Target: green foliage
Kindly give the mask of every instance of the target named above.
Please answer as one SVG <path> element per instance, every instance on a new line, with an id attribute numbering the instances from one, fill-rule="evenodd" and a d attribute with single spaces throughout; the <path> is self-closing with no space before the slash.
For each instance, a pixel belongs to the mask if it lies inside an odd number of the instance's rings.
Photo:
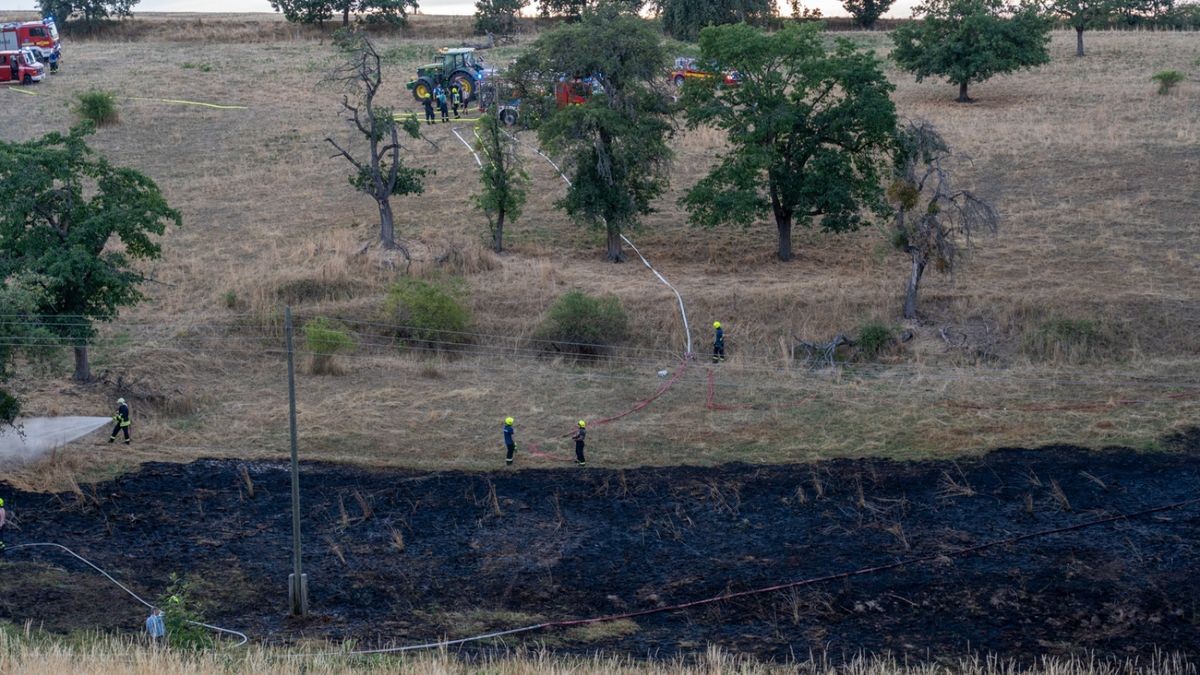
<path id="1" fill-rule="evenodd" d="M 758 25 L 765 24 L 775 13 L 775 4 L 770 0 L 659 0 L 658 4 L 664 32 L 678 40 L 695 41 L 701 29 L 707 26 L 728 24 L 744 22 Z"/>
<path id="2" fill-rule="evenodd" d="M 133 6 L 137 5 L 140 0 L 38 0 L 43 15 L 54 16 L 61 25 L 73 21 L 79 21 L 90 27 L 106 19 L 118 19 L 131 16 Z"/>
<path id="3" fill-rule="evenodd" d="M 895 0 L 843 0 L 842 6 L 858 24 L 864 28 L 871 29 L 882 15 L 886 13 Z"/>
<path id="4" fill-rule="evenodd" d="M 694 223 L 709 226 L 728 223 L 749 226 L 765 215 L 773 213 L 779 233 L 779 258 L 787 261 L 791 255 L 790 236 L 794 220 L 808 228 L 819 215 L 822 229 L 832 232 L 854 230 L 863 223 L 863 210 L 886 211 L 880 183 L 897 118 L 889 84 L 876 57 L 839 38 L 832 50 L 826 48 L 820 25 L 791 23 L 772 35 L 745 25 L 710 27 L 700 33 L 701 58 L 737 70 L 742 76 L 741 86 L 725 88 L 715 79 L 689 81 L 682 89 L 688 126 L 712 125 L 727 132 L 729 148 L 713 169 L 680 200 Z"/>
<path id="5" fill-rule="evenodd" d="M 351 13 L 362 15 L 362 21 L 369 24 L 380 24 L 396 26 L 406 25 L 408 12 L 417 10 L 417 0 L 271 0 L 272 9 L 283 14 L 286 20 L 297 23 L 322 25 L 336 14 L 341 14 L 343 26 L 349 26 Z"/>
<path id="6" fill-rule="evenodd" d="M 470 326 L 470 312 L 466 304 L 466 291 L 461 283 L 452 282 L 434 283 L 406 277 L 395 284 L 389 291 L 385 304 L 385 310 L 389 321 L 398 325 L 396 336 L 402 339 L 427 344 L 440 349 L 471 342 L 466 333 Z"/>
<path id="7" fill-rule="evenodd" d="M 167 644 L 172 648 L 193 651 L 208 649 L 213 646 L 213 636 L 210 630 L 196 624 L 205 622 L 200 610 L 200 604 L 192 596 L 191 583 L 172 572 L 167 590 L 159 599 L 158 606 L 163 613 Z"/>
<path id="8" fill-rule="evenodd" d="M 46 300 L 47 294 L 43 287 L 48 279 L 26 273 L 17 273 L 6 280 L 0 287 L 0 313 L 4 318 L 0 323 L 0 383 L 8 379 L 18 353 L 22 353 L 38 358 L 45 358 L 49 352 L 56 351 L 53 337 L 36 313 Z M 0 388 L 0 425 L 11 424 L 20 411 L 20 401 Z"/>
<path id="9" fill-rule="evenodd" d="M 304 336 L 306 349 L 312 357 L 312 374 L 336 374 L 337 370 L 332 359 L 336 354 L 352 350 L 355 345 L 355 341 L 348 333 L 344 326 L 338 322 L 324 317 L 318 317 L 308 322 L 304 327 Z"/>
<path id="10" fill-rule="evenodd" d="M 555 342 L 558 350 L 581 355 L 598 355 L 628 337 L 628 318 L 618 298 L 612 295 L 597 297 L 590 296 L 579 290 L 572 290 L 559 297 L 549 310 L 536 332 L 537 338 Z"/>
<path id="11" fill-rule="evenodd" d="M 900 67 L 914 73 L 918 82 L 929 76 L 942 76 L 960 87 L 959 102 L 968 102 L 967 87 L 970 82 L 981 82 L 995 75 L 1042 65 L 1050 61 L 1047 49 L 1051 25 L 1034 4 L 1012 6 L 1001 0 L 926 0 L 914 9 L 914 15 L 920 15 L 923 20 L 904 24 L 891 33 L 895 47 L 891 56 Z"/>
<path id="12" fill-rule="evenodd" d="M 620 237 L 622 230 L 636 225 L 640 216 L 652 212 L 651 202 L 666 189 L 671 151 L 666 141 L 671 132 L 666 99 L 653 88 L 660 79 L 667 60 L 658 34 L 646 21 L 614 4 L 602 4 L 597 10 L 586 12 L 580 23 L 561 26 L 542 34 L 511 70 L 521 82 L 536 81 L 541 73 L 565 73 L 575 77 L 594 76 L 604 93 L 591 95 L 585 103 L 554 110 L 553 105 L 545 106 L 548 116 L 538 129 L 540 142 L 549 150 L 566 156 L 572 182 L 559 206 L 578 222 L 606 228 L 609 260 L 623 259 Z"/>
<path id="13" fill-rule="evenodd" d="M 1072 28 L 1081 29 L 1094 28 L 1106 26 L 1117 8 L 1121 4 L 1121 0 L 1054 0 L 1048 6 L 1049 12 L 1061 18 Z"/>
<path id="14" fill-rule="evenodd" d="M 1161 95 L 1168 95 L 1176 85 L 1186 79 L 1184 74 L 1176 70 L 1166 70 L 1155 74 L 1150 78 L 1158 84 L 1157 94 Z"/>
<path id="15" fill-rule="evenodd" d="M 144 277 L 131 266 L 134 261 L 158 259 L 161 249 L 155 238 L 164 233 L 167 223 L 181 224 L 181 214 L 169 207 L 156 184 L 138 171 L 112 166 L 104 158 L 96 156 L 84 141 L 90 129 L 73 129 L 69 134 L 51 133 L 39 139 L 16 143 L 0 142 L 0 193 L 7 195 L 0 203 L 0 276 L 7 280 L 21 274 L 39 275 L 44 294 L 37 303 L 37 313 L 44 315 L 45 329 L 83 344 L 94 334 L 93 321 L 115 319 L 120 308 L 138 303 L 143 297 L 138 288 Z"/>
<path id="16" fill-rule="evenodd" d="M 81 120 L 92 123 L 98 126 L 104 126 L 117 123 L 119 119 L 118 111 L 116 105 L 116 96 L 111 92 L 96 90 L 92 90 L 77 94 L 77 103 L 74 110 Z"/>
<path id="17" fill-rule="evenodd" d="M 895 330 L 890 326 L 875 320 L 860 327 L 857 339 L 857 343 L 860 353 L 865 359 L 870 360 L 877 358 L 894 344 L 896 337 Z"/>
<path id="18" fill-rule="evenodd" d="M 526 187 L 529 181 L 528 176 L 521 167 L 513 139 L 505 132 L 499 119 L 495 114 L 488 113 L 479 120 L 476 147 L 483 161 L 480 177 L 483 191 L 475 197 L 476 204 L 484 213 L 487 219 L 493 248 L 496 252 L 503 252 L 503 230 L 506 219 L 514 220 L 519 217 L 526 199 Z"/>
<path id="19" fill-rule="evenodd" d="M 500 35 L 511 35 L 516 32 L 518 15 L 524 7 L 528 5 L 528 0 L 477 0 L 475 4 L 476 8 L 474 29 L 476 34 L 494 33 Z"/>

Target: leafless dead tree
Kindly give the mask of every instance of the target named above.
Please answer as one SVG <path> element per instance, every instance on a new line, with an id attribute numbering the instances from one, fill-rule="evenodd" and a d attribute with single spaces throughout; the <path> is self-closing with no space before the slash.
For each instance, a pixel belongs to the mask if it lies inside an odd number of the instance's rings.
<path id="1" fill-rule="evenodd" d="M 366 142 L 366 149 L 352 152 L 329 136 L 325 139 L 338 151 L 334 157 L 343 157 L 354 167 L 349 179 L 352 186 L 375 200 L 379 211 L 381 245 L 386 249 L 400 251 L 407 261 L 411 261 L 407 247 L 397 240 L 390 198 L 395 195 L 418 194 L 423 191 L 424 170 L 405 166 L 401 154 L 405 149 L 401 142 L 402 131 L 412 138 L 420 138 L 420 125 L 415 117 L 396 118 L 394 110 L 377 102 L 383 83 L 380 55 L 366 34 L 359 31 L 342 31 L 334 40 L 344 59 L 327 77 L 327 81 L 341 86 L 345 90 L 341 105 L 344 118 Z"/>
<path id="2" fill-rule="evenodd" d="M 909 121 L 900 133 L 901 159 L 898 163 L 897 174 L 888 191 L 889 197 L 897 209 L 893 226 L 893 244 L 910 257 L 911 269 L 905 294 L 904 318 L 916 319 L 919 287 L 924 270 L 931 262 L 940 273 L 951 273 L 959 267 L 974 235 L 981 231 L 996 233 L 999 217 L 995 209 L 970 191 L 954 189 L 947 165 L 956 157 L 944 139 L 927 120 Z"/>

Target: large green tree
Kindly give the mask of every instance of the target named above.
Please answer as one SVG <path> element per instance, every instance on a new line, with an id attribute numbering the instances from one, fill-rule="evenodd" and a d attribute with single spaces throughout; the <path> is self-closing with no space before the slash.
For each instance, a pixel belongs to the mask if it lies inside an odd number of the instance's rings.
<path id="1" fill-rule="evenodd" d="M 819 218 L 822 229 L 834 232 L 852 230 L 862 224 L 864 211 L 885 211 L 881 182 L 896 121 L 890 86 L 876 57 L 841 39 L 828 49 L 819 24 L 790 24 L 771 35 L 742 24 L 707 28 L 699 36 L 703 58 L 737 70 L 743 76 L 739 87 L 723 87 L 715 80 L 693 80 L 684 85 L 683 101 L 689 126 L 711 125 L 727 132 L 728 148 L 711 172 L 696 184 L 681 201 L 695 223 L 709 226 L 727 223 L 749 226 L 770 212 L 778 232 L 778 259 L 790 261 L 792 225 L 810 226 Z"/>
<path id="2" fill-rule="evenodd" d="M 882 15 L 888 11 L 895 0 L 843 0 L 843 7 L 860 26 L 867 29 L 871 29 Z"/>
<path id="3" fill-rule="evenodd" d="M 666 141 L 671 131 L 667 98 L 654 86 L 662 81 L 666 58 L 658 32 L 644 19 L 616 4 L 603 4 L 595 10 L 585 12 L 581 22 L 562 26 L 541 35 L 513 69 L 515 77 L 524 83 L 555 73 L 566 79 L 592 77 L 600 89 L 583 103 L 551 110 L 538 128 L 539 141 L 549 150 L 566 155 L 571 184 L 560 204 L 576 221 L 605 228 L 608 260 L 623 261 L 622 231 L 637 225 L 640 216 L 652 212 L 651 202 L 666 189 L 671 151 Z"/>
<path id="4" fill-rule="evenodd" d="M 90 380 L 87 345 L 95 333 L 94 322 L 115 320 L 120 309 L 144 299 L 138 287 L 144 278 L 133 266 L 133 261 L 159 258 L 160 250 L 156 237 L 163 234 L 168 223 L 181 224 L 181 215 L 168 205 L 154 181 L 134 169 L 116 167 L 94 153 L 84 141 L 91 127 L 82 127 L 65 134 L 51 133 L 39 139 L 20 143 L 0 143 L 0 208 L 0 273 L 6 281 L 22 275 L 36 274 L 42 281 L 43 299 L 39 307 L 47 329 L 70 341 L 75 351 L 75 380 Z"/>
<path id="5" fill-rule="evenodd" d="M 973 82 L 981 82 L 995 75 L 1047 64 L 1050 23 L 1034 4 L 1012 5 L 1002 0 L 927 0 L 914 8 L 914 16 L 923 19 L 904 24 L 892 32 L 895 47 L 891 56 L 900 67 L 914 73 L 918 82 L 929 76 L 942 76 L 959 87 L 958 102 L 969 102 L 968 85 Z"/>
<path id="6" fill-rule="evenodd" d="M 1084 41 L 1084 33 L 1087 29 L 1105 26 L 1112 17 L 1119 4 L 1119 0 L 1053 0 L 1046 6 L 1050 12 L 1060 17 L 1076 31 L 1076 56 L 1081 57 L 1085 56 Z"/>
<path id="7" fill-rule="evenodd" d="M 518 16 L 524 7 L 528 4 L 528 0 L 477 0 L 475 4 L 476 8 L 475 17 L 475 33 L 482 34 L 492 33 L 502 35 L 511 35 L 516 32 Z"/>
<path id="8" fill-rule="evenodd" d="M 39 0 L 39 5 L 43 14 L 53 16 L 64 24 L 74 21 L 81 21 L 86 24 L 94 24 L 106 19 L 114 18 L 118 19 L 131 16 L 133 8 L 140 0 Z"/>
<path id="9" fill-rule="evenodd" d="M 771 18 L 775 11 L 775 3 L 771 0 L 659 0 L 658 11 L 666 33 L 679 40 L 694 41 L 702 28 L 711 25 L 719 25 L 742 22 L 757 24 L 764 23 Z"/>

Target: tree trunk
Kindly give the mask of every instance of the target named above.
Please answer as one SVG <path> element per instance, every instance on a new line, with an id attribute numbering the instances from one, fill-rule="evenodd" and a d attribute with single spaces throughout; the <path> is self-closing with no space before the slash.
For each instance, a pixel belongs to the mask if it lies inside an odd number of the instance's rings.
<path id="1" fill-rule="evenodd" d="M 1085 27 L 1083 26 L 1075 26 L 1077 40 L 1076 45 L 1076 57 L 1082 57 L 1085 55 L 1084 46 L 1084 39 L 1083 39 Z"/>
<path id="2" fill-rule="evenodd" d="M 959 84 L 959 95 L 956 102 L 964 103 L 968 103 L 972 101 L 968 95 L 968 81 L 965 80 Z"/>
<path id="3" fill-rule="evenodd" d="M 619 227 L 609 224 L 607 228 L 607 260 L 616 263 L 624 262 L 625 258 L 622 241 L 620 237 L 621 232 Z"/>
<path id="4" fill-rule="evenodd" d="M 496 253 L 503 253 L 503 230 L 505 217 L 505 213 L 502 209 L 497 212 L 496 224 L 493 233 L 493 248 Z"/>
<path id="5" fill-rule="evenodd" d="M 792 256 L 791 233 L 792 235 L 792 218 L 791 214 L 782 214 L 776 213 L 776 219 L 778 234 L 778 249 L 777 254 L 780 261 L 786 262 L 791 260 Z"/>
<path id="6" fill-rule="evenodd" d="M 380 215 L 380 237 L 381 243 L 384 248 L 389 250 L 397 248 L 395 238 L 394 218 L 389 199 L 378 200 L 379 213 Z"/>
<path id="7" fill-rule="evenodd" d="M 73 375 L 73 379 L 78 382 L 90 382 L 92 378 L 90 371 L 87 345 L 74 347 L 75 370 Z"/>
<path id="8" fill-rule="evenodd" d="M 348 27 L 350 22 L 350 7 L 348 3 L 343 7 L 342 23 L 343 27 Z"/>
<path id="9" fill-rule="evenodd" d="M 917 319 L 917 302 L 920 282 L 927 263 L 923 255 L 917 252 L 911 252 L 912 267 L 906 290 L 903 315 L 905 319 Z"/>

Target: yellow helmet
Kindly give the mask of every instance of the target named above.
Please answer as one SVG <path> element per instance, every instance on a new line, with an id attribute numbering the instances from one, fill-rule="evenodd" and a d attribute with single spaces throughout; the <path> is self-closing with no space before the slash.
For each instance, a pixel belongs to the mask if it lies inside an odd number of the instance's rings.
<path id="1" fill-rule="evenodd" d="M 715 321 L 713 324 L 713 328 L 721 328 L 721 324 L 719 321 Z"/>
<path id="2" fill-rule="evenodd" d="M 514 418 L 510 416 L 505 419 L 505 424 L 508 425 L 512 425 L 514 422 Z"/>
<path id="3" fill-rule="evenodd" d="M 3 507 L 4 505 L 4 501 L 1 497 L 0 499 L 0 507 Z"/>
<path id="4" fill-rule="evenodd" d="M 586 421 L 582 420 L 579 420 L 578 422 L 578 426 L 582 428 L 585 427 L 586 427 Z"/>

